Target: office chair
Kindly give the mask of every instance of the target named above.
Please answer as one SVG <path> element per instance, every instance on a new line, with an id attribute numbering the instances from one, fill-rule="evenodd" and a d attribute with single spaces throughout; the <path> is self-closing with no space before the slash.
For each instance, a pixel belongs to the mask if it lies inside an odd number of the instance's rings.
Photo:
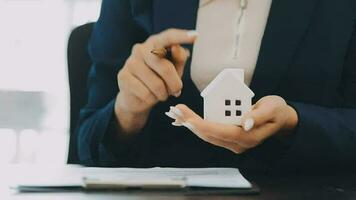
<path id="1" fill-rule="evenodd" d="M 77 142 L 76 129 L 79 116 L 80 109 L 87 103 L 87 77 L 92 63 L 89 55 L 87 50 L 88 44 L 94 24 L 95 23 L 90 23 L 83 25 L 76 28 L 71 32 L 69 39 L 67 52 L 68 66 L 69 85 L 70 91 L 70 136 L 68 157 L 67 164 L 79 164 L 79 160 L 77 152 Z"/>

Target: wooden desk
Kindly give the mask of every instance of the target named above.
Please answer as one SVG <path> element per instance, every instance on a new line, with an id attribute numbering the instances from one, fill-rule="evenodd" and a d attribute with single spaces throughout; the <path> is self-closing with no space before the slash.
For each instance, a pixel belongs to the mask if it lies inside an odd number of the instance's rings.
<path id="1" fill-rule="evenodd" d="M 273 200 L 278 199 L 311 199 L 315 200 L 320 199 L 335 199 L 339 200 L 348 199 L 356 199 L 356 174 L 323 175 L 305 176 L 292 175 L 275 177 L 277 176 L 254 175 L 247 178 L 257 183 L 261 189 L 261 195 L 229 196 L 208 195 L 198 196 L 183 195 L 177 192 L 145 192 L 141 191 L 119 192 L 87 192 L 45 193 L 15 193 L 7 188 L 5 180 L 13 177 L 17 175 L 18 170 L 12 167 L 8 167 L 7 169 L 0 173 L 0 199 L 42 200 L 52 199 L 69 200 L 73 199 L 78 200 L 89 200 L 93 199 L 98 200 L 151 200 L 162 200 L 166 199 L 175 200 L 226 200 L 239 199 L 246 200 L 269 199 Z"/>

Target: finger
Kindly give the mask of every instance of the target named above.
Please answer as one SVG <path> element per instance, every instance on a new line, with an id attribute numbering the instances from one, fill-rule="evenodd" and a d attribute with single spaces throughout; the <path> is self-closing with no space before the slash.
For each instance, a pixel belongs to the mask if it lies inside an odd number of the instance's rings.
<path id="1" fill-rule="evenodd" d="M 183 75 L 185 65 L 187 60 L 190 56 L 190 53 L 188 49 L 186 49 L 179 45 L 175 45 L 171 47 L 172 55 L 173 60 L 174 64 L 179 76 L 182 77 Z"/>
<path id="2" fill-rule="evenodd" d="M 243 117 L 242 120 L 242 124 L 245 131 L 250 131 L 254 126 L 257 127 L 262 125 L 272 120 L 273 118 L 273 107 L 268 105 L 260 104 L 257 103 L 250 112 L 246 113 Z"/>
<path id="3" fill-rule="evenodd" d="M 198 115 L 193 111 L 185 105 L 181 104 L 180 104 L 175 107 L 181 111 L 181 117 L 182 121 L 192 124 L 199 133 L 203 134 L 208 135 L 211 137 L 213 137 L 226 142 L 231 142 L 236 143 L 240 145 L 243 144 L 244 136 L 244 134 L 246 134 L 241 127 L 233 125 L 223 124 L 211 122 L 204 120 Z"/>
<path id="4" fill-rule="evenodd" d="M 249 133 L 245 131 L 239 126 L 216 123 L 206 121 L 201 118 L 187 107 L 188 106 L 182 105 L 175 106 L 181 111 L 180 118 L 183 121 L 194 127 L 194 130 L 201 135 L 203 134 L 226 142 L 234 143 L 238 145 L 242 148 L 248 149 L 256 146 L 262 142 L 273 133 L 275 133 L 270 131 L 277 131 L 278 129 L 273 124 L 275 123 L 268 123 L 261 127 L 257 127 L 250 132 Z M 265 125 L 266 128 L 260 131 Z"/>
<path id="5" fill-rule="evenodd" d="M 175 29 L 169 29 L 167 30 L 162 32 L 157 35 L 150 37 L 149 40 L 150 41 L 158 48 L 169 47 L 173 45 L 180 44 L 193 44 L 196 39 L 198 35 L 198 34 L 195 30 L 187 31 L 189 30 Z"/>
<path id="6" fill-rule="evenodd" d="M 183 85 L 182 81 L 175 67 L 172 62 L 166 59 L 162 59 L 157 57 L 157 56 L 152 55 L 148 50 L 144 55 L 144 59 L 146 64 L 156 73 L 157 73 L 159 77 L 163 80 L 168 89 L 169 94 L 178 97 L 182 89 Z"/>
<path id="7" fill-rule="evenodd" d="M 153 43 L 152 42 L 148 42 L 143 45 L 138 44 L 134 46 L 133 50 L 133 54 L 135 58 L 139 60 L 142 59 L 144 64 L 147 66 L 162 79 L 167 89 L 168 94 L 171 95 L 178 97 L 180 95 L 183 84 L 181 78 L 180 78 L 176 69 L 172 62 L 166 59 L 163 59 L 154 55 L 150 52 L 154 47 Z"/>
<path id="8" fill-rule="evenodd" d="M 158 100 L 163 101 L 167 99 L 168 97 L 168 91 L 164 82 L 161 78 L 144 63 L 134 62 L 136 63 L 132 63 L 132 67 L 129 68 L 132 74 L 144 84 L 156 98 Z"/>
<path id="9" fill-rule="evenodd" d="M 247 149 L 234 142 L 222 140 L 218 137 L 216 137 L 208 131 L 206 130 L 202 130 L 200 124 L 206 122 L 195 113 L 187 107 L 184 105 L 179 105 L 176 107 L 171 107 L 171 109 L 169 113 L 173 113 L 173 118 L 176 117 L 176 123 L 172 125 L 180 125 L 180 124 L 188 128 L 189 129 L 196 135 L 203 140 L 217 146 L 223 147 L 232 151 L 235 153 L 241 153 L 245 151 Z"/>
<path id="10" fill-rule="evenodd" d="M 124 79 L 121 79 L 120 83 L 121 87 L 123 87 L 124 90 L 129 92 L 136 97 L 150 106 L 154 105 L 155 104 L 157 100 L 155 97 L 147 87 L 138 79 L 131 74 L 130 73 L 126 73 Z"/>

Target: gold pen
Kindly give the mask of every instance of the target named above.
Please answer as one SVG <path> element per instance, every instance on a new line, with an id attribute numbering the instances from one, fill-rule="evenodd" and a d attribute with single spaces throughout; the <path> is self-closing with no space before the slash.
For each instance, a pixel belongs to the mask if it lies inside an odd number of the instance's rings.
<path id="1" fill-rule="evenodd" d="M 172 52 L 170 48 L 159 48 L 151 50 L 151 53 L 161 58 L 167 58 L 168 60 L 172 60 Z M 187 55 L 187 57 L 190 57 L 190 51 L 186 48 L 183 49 L 186 51 Z"/>
<path id="2" fill-rule="evenodd" d="M 154 49 L 150 52 L 153 54 L 161 58 L 169 58 L 173 57 L 171 55 L 171 50 L 166 48 L 157 48 L 159 49 Z"/>

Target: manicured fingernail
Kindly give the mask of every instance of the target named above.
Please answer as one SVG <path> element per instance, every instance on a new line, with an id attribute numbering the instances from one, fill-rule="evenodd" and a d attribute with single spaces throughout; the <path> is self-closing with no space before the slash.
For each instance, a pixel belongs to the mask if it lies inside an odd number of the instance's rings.
<path id="1" fill-rule="evenodd" d="M 177 98 L 181 95 L 181 91 L 180 91 L 176 93 L 173 95 Z"/>
<path id="2" fill-rule="evenodd" d="M 191 55 L 190 50 L 186 48 L 184 48 L 185 51 L 187 55 L 187 57 L 188 59 Z"/>
<path id="3" fill-rule="evenodd" d="M 173 127 L 174 126 L 178 126 L 177 127 L 183 126 L 182 123 L 176 122 L 172 122 Z"/>
<path id="4" fill-rule="evenodd" d="M 177 119 L 178 118 L 174 113 L 170 112 L 165 112 L 165 114 L 169 117 L 173 119 Z"/>
<path id="5" fill-rule="evenodd" d="M 251 118 L 250 118 L 246 120 L 243 127 L 244 127 L 244 129 L 246 132 L 251 130 L 253 128 L 254 124 L 254 120 Z"/>
<path id="6" fill-rule="evenodd" d="M 188 38 L 189 37 L 197 37 L 199 35 L 197 31 L 195 30 L 189 30 L 191 31 L 187 31 Z"/>
<path id="7" fill-rule="evenodd" d="M 170 108 L 170 112 L 172 112 L 179 117 L 182 117 L 183 119 L 183 114 L 181 110 L 175 107 L 171 106 Z"/>
<path id="8" fill-rule="evenodd" d="M 181 124 L 193 132 L 195 131 L 195 129 L 193 125 L 187 122 L 185 122 Z"/>

